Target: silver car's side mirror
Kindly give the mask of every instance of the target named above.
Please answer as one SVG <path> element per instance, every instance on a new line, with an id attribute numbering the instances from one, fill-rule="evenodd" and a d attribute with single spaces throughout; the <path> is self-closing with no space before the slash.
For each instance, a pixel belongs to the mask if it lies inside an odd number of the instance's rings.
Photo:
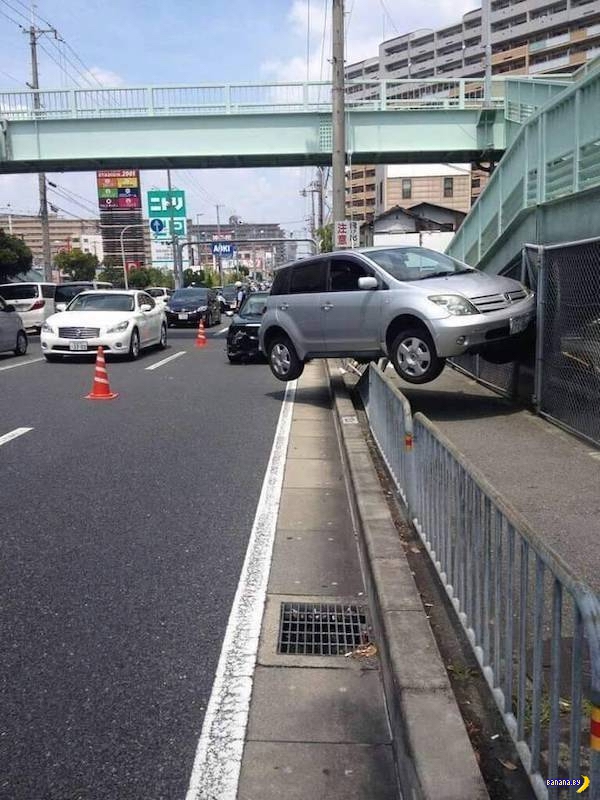
<path id="1" fill-rule="evenodd" d="M 371 276 L 367 276 L 365 277 L 360 277 L 358 280 L 358 288 L 364 290 L 378 289 L 378 282 L 376 278 Z"/>

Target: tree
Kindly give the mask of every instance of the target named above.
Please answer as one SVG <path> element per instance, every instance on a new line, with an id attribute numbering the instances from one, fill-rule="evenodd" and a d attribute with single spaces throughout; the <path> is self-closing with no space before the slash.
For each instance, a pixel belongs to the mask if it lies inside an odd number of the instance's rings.
<path id="1" fill-rule="evenodd" d="M 81 249 L 75 248 L 70 251 L 61 252 L 56 255 L 54 261 L 56 267 L 73 281 L 92 280 L 96 277 L 96 271 L 99 265 L 98 258 L 94 255 L 90 253 L 84 253 Z"/>
<path id="2" fill-rule="evenodd" d="M 104 268 L 99 275 L 99 280 L 112 283 L 115 288 L 124 288 L 124 278 L 123 269 L 109 264 L 105 264 Z"/>
<path id="3" fill-rule="evenodd" d="M 23 240 L 18 237 L 7 234 L 0 227 L 0 281 L 5 281 L 27 271 L 31 268 L 33 257 L 30 249 Z"/>
<path id="4" fill-rule="evenodd" d="M 149 274 L 150 270 L 143 268 L 138 268 L 128 271 L 128 283 L 130 288 L 135 288 L 142 289 L 152 284 Z"/>
<path id="5" fill-rule="evenodd" d="M 319 242 L 320 252 L 333 252 L 333 224 L 331 223 L 315 230 Z"/>

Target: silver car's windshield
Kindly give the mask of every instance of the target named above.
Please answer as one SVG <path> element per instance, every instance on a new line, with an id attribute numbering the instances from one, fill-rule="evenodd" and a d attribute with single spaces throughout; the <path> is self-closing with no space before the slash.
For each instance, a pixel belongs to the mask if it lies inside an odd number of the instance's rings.
<path id="1" fill-rule="evenodd" d="M 131 295 L 121 294 L 112 292 L 93 294 L 81 294 L 70 303 L 67 310 L 72 311 L 120 311 L 127 312 L 134 311 L 134 297 Z"/>
<path id="2" fill-rule="evenodd" d="M 436 277 L 444 277 L 450 275 L 461 274 L 474 271 L 462 263 L 444 254 L 421 247 L 397 247 L 367 252 L 365 255 L 393 277 L 401 281 L 413 281 Z"/>

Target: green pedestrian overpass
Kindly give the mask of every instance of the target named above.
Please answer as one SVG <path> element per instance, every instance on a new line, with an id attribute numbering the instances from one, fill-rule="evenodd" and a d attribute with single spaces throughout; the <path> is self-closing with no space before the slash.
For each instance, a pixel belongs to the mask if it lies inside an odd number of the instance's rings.
<path id="1" fill-rule="evenodd" d="M 449 254 L 489 272 L 497 273 L 519 264 L 524 243 L 547 245 L 588 239 L 599 236 L 600 170 L 600 58 L 573 75 L 571 85 L 547 102 L 519 126 L 508 129 L 507 150 L 497 166 L 488 183 L 447 249 Z"/>
<path id="2" fill-rule="evenodd" d="M 331 84 L 326 82 L 251 84 L 0 92 L 0 174 L 48 171 L 84 171 L 111 168 L 159 168 L 280 167 L 330 164 L 332 148 Z M 482 80 L 470 79 L 377 80 L 346 84 L 346 139 L 353 163 L 460 162 L 498 160 L 520 125 L 546 101 L 564 89 L 569 79 L 528 77 L 515 79 L 493 78 L 490 101 L 484 102 Z"/>

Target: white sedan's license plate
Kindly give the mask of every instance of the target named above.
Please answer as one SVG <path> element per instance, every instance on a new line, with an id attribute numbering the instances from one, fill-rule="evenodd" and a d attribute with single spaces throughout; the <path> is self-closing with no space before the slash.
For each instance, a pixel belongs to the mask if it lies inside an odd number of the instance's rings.
<path id="1" fill-rule="evenodd" d="M 69 341 L 69 351 L 87 351 L 88 347 L 87 341 Z"/>
<path id="2" fill-rule="evenodd" d="M 179 313 L 178 315 L 178 319 L 181 320 L 187 320 L 188 318 L 188 314 L 186 313 Z"/>
<path id="3" fill-rule="evenodd" d="M 529 320 L 529 316 L 522 316 L 520 317 L 510 318 L 510 333 L 515 334 L 523 332 L 527 327 Z"/>

